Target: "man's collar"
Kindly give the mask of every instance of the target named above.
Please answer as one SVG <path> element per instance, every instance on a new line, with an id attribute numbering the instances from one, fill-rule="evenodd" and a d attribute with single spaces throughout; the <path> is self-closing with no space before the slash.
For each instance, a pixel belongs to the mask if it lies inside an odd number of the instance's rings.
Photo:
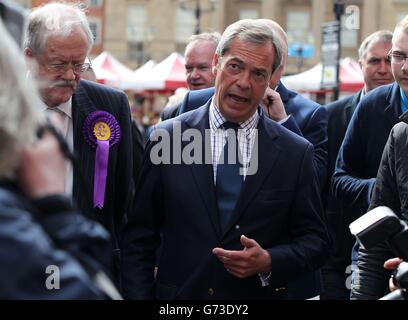
<path id="1" fill-rule="evenodd" d="M 72 96 L 69 100 L 55 107 L 52 108 L 48 107 L 44 102 L 44 106 L 43 110 L 50 109 L 54 109 L 54 108 L 58 109 L 66 115 L 71 119 L 72 119 Z"/>
<path id="2" fill-rule="evenodd" d="M 72 96 L 69 100 L 62 104 L 56 107 L 58 108 L 65 113 L 68 117 L 72 119 Z"/>
<path id="3" fill-rule="evenodd" d="M 210 118 L 210 127 L 215 130 L 219 128 L 227 121 L 223 115 L 221 113 L 217 105 L 215 104 L 214 97 L 213 97 L 210 104 L 209 116 Z M 239 128 L 244 130 L 246 134 L 249 134 L 251 129 L 257 128 L 256 127 L 258 123 L 259 119 L 259 117 L 258 110 L 256 110 L 252 116 L 250 118 L 243 122 L 239 122 Z"/>

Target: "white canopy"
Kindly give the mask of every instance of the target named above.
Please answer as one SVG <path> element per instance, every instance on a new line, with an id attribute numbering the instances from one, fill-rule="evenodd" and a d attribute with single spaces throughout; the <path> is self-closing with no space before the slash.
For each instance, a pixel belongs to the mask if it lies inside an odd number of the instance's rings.
<path id="1" fill-rule="evenodd" d="M 282 82 L 289 88 L 297 91 L 310 92 L 315 92 L 321 90 L 321 85 L 323 73 L 322 67 L 322 63 L 319 63 L 307 71 L 294 75 L 282 77 Z M 363 75 L 358 63 L 351 58 L 347 57 L 340 61 L 340 91 L 354 92 L 360 90 L 364 85 Z"/>

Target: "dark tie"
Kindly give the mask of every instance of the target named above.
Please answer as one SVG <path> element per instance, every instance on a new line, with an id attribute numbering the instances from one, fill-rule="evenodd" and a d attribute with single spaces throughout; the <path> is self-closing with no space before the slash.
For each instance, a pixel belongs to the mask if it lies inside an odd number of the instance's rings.
<path id="1" fill-rule="evenodd" d="M 235 123 L 225 122 L 223 125 L 224 129 L 228 131 L 228 136 L 222 152 L 217 166 L 216 187 L 216 193 L 221 225 L 222 229 L 224 230 L 231 217 L 243 183 L 243 176 L 239 173 L 240 163 L 238 154 L 240 154 L 237 136 L 238 132 L 237 131 L 239 125 Z M 235 152 L 228 157 L 228 152 Z M 235 149 L 233 145 L 233 144 L 235 144 Z"/>

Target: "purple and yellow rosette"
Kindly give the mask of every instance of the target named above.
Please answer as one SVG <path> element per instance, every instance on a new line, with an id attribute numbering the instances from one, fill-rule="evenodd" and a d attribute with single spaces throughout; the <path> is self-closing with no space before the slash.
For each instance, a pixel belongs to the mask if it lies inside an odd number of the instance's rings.
<path id="1" fill-rule="evenodd" d="M 109 157 L 109 149 L 119 142 L 121 137 L 121 129 L 115 117 L 109 113 L 104 111 L 95 111 L 88 115 L 84 122 L 83 131 L 86 142 L 93 147 L 96 147 L 94 180 L 93 201 L 94 208 L 102 209 L 104 205 L 105 192 Z"/>

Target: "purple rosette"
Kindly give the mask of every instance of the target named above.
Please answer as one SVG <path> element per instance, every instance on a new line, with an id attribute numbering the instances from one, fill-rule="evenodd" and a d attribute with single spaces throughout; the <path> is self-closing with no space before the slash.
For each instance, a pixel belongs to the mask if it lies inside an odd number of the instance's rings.
<path id="1" fill-rule="evenodd" d="M 94 208 L 102 209 L 104 204 L 109 154 L 109 149 L 119 142 L 121 137 L 121 129 L 115 117 L 109 113 L 104 111 L 95 111 L 88 115 L 84 122 L 83 128 L 83 132 L 86 142 L 91 146 L 96 148 L 94 180 L 93 201 Z"/>

